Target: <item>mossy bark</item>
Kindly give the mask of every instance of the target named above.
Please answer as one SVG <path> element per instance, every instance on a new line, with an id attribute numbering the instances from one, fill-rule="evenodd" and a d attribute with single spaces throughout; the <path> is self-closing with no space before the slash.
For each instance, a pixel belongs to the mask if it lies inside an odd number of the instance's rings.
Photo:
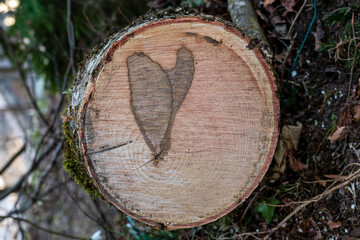
<path id="1" fill-rule="evenodd" d="M 76 132 L 71 127 L 72 122 L 71 118 L 65 116 L 63 123 L 63 132 L 66 139 L 64 151 L 64 159 L 63 166 L 66 172 L 68 172 L 70 175 L 78 185 L 82 186 L 85 191 L 90 194 L 94 198 L 102 197 L 101 196 L 95 185 L 93 180 L 90 176 L 86 168 L 83 160 L 81 156 L 77 142 L 77 137 Z"/>

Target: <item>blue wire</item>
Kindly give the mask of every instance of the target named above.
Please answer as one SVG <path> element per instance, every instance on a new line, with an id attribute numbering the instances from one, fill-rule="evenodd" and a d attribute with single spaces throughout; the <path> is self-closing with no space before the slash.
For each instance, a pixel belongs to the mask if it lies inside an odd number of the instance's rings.
<path id="1" fill-rule="evenodd" d="M 290 71 L 290 76 L 292 76 L 292 73 L 298 60 L 300 54 L 302 50 L 307 39 L 313 25 L 317 17 L 317 13 L 316 0 L 314 0 L 314 16 L 311 23 L 305 36 L 302 43 L 300 48 L 297 54 L 293 64 Z M 287 78 L 286 85 L 288 81 L 288 80 L 291 77 Z"/>

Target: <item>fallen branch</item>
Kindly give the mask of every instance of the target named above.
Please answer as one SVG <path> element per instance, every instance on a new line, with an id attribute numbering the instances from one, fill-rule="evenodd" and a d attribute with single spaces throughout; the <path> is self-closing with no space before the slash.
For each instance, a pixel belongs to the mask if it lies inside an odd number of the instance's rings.
<path id="1" fill-rule="evenodd" d="M 228 0 L 228 10 L 231 16 L 232 22 L 238 27 L 247 35 L 251 38 L 256 38 L 265 42 L 267 42 L 265 35 L 261 27 L 258 22 L 257 17 L 254 11 L 252 4 L 249 0 Z"/>
<path id="2" fill-rule="evenodd" d="M 30 89 L 26 81 L 26 77 L 23 69 L 17 58 L 17 57 L 10 43 L 9 39 L 4 30 L 0 26 L 0 35 L 4 42 L 7 48 L 10 58 L 14 61 L 16 69 L 19 73 L 26 92 L 29 98 L 32 105 L 42 121 L 49 127 L 49 123 L 41 111 L 33 95 L 32 94 Z"/>
<path id="3" fill-rule="evenodd" d="M 355 172 L 347 177 L 344 181 L 344 182 L 338 184 L 338 185 L 329 188 L 322 193 L 306 201 L 302 202 L 302 204 L 298 206 L 289 214 L 275 227 L 267 231 L 241 233 L 228 238 L 219 238 L 222 239 L 233 239 L 237 237 L 246 236 L 253 236 L 257 235 L 268 234 L 262 239 L 267 239 L 277 230 L 282 226 L 292 217 L 297 213 L 309 205 L 310 203 L 317 202 L 323 198 L 329 195 L 340 188 L 345 186 L 357 179 L 360 178 L 360 169 Z"/>
<path id="4" fill-rule="evenodd" d="M 285 74 L 285 68 L 287 61 L 290 56 L 294 46 L 295 42 L 293 32 L 294 26 L 296 22 L 304 8 L 306 4 L 307 0 L 304 0 L 303 4 L 298 12 L 295 17 L 289 29 L 288 34 L 287 34 L 290 40 L 290 44 L 288 48 L 282 64 L 281 74 L 280 79 L 280 86 L 282 90 Z"/>

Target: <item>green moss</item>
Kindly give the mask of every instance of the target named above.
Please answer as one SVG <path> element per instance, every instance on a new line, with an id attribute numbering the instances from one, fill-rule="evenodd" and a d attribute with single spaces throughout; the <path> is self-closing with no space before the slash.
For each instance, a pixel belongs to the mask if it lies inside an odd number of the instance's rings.
<path id="1" fill-rule="evenodd" d="M 76 141 L 76 134 L 73 135 L 69 119 L 66 119 L 63 124 L 63 132 L 66 139 L 64 153 L 64 159 L 63 166 L 66 172 L 68 172 L 70 175 L 78 185 L 82 186 L 84 190 L 88 193 L 94 198 L 102 197 L 101 195 L 95 186 L 93 179 L 90 177 L 88 172 L 85 166 L 81 156 L 77 148 Z"/>

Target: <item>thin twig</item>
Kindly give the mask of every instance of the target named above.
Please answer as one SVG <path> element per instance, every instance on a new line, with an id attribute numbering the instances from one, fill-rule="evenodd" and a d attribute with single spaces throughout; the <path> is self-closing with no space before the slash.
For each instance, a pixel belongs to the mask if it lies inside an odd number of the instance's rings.
<path id="1" fill-rule="evenodd" d="M 293 216 L 301 210 L 311 203 L 316 202 L 323 198 L 323 197 L 327 196 L 336 190 L 347 185 L 351 182 L 355 180 L 360 177 L 360 170 L 359 170 L 352 174 L 348 180 L 333 187 L 327 190 L 311 199 L 302 204 L 297 207 L 287 216 L 275 227 L 271 229 L 267 236 L 265 236 L 264 240 L 268 239 L 272 234 L 282 226 Z"/>
<path id="2" fill-rule="evenodd" d="M 100 205 L 96 199 L 92 199 L 93 203 L 98 211 L 100 215 L 101 219 L 103 222 L 104 223 L 100 225 L 103 226 L 104 226 L 105 233 L 110 235 L 111 239 L 115 239 L 115 237 L 112 231 L 108 231 L 114 229 L 108 221 L 103 211 L 102 210 Z"/>
<path id="3" fill-rule="evenodd" d="M 35 227 L 40 230 L 56 235 L 64 237 L 71 239 L 76 239 L 85 240 L 89 238 L 87 238 L 79 237 L 71 235 L 65 233 L 57 232 L 47 228 L 45 228 L 32 222 L 27 219 L 22 218 L 18 217 L 6 216 L 0 216 L 0 219 L 3 219 L 10 218 L 16 221 L 19 221 L 27 223 Z"/>
<path id="4" fill-rule="evenodd" d="M 257 232 L 253 232 L 241 233 L 233 236 L 229 238 L 220 238 L 223 239 L 233 239 L 237 237 L 253 235 L 255 235 L 268 234 L 262 239 L 267 239 L 277 230 L 282 226 L 292 217 L 311 203 L 316 202 L 329 195 L 340 188 L 345 186 L 349 184 L 351 182 L 359 178 L 360 178 L 360 169 L 355 172 L 347 177 L 345 181 L 335 186 L 329 188 L 322 193 L 308 200 L 303 202 L 302 204 L 298 206 L 289 214 L 275 227 L 267 231 Z"/>
<path id="5" fill-rule="evenodd" d="M 17 191 L 25 181 L 26 181 L 29 176 L 47 156 L 53 151 L 56 146 L 56 143 L 54 142 L 47 148 L 45 152 L 38 157 L 32 164 L 28 171 L 19 179 L 17 183 L 16 183 L 10 188 L 1 193 L 0 198 L 0 200 L 4 199 L 6 197 L 11 193 Z"/>
<path id="6" fill-rule="evenodd" d="M 255 193 L 249 204 L 248 204 L 241 217 L 239 222 L 243 222 L 242 221 L 244 218 L 248 210 L 251 206 L 254 201 L 259 193 L 267 186 L 263 186 L 259 191 Z"/>
<path id="7" fill-rule="evenodd" d="M 4 28 L 0 27 L 0 34 L 2 39 L 3 39 L 8 51 L 10 58 L 14 61 L 15 65 L 16 68 L 20 75 L 23 85 L 32 105 L 42 121 L 49 127 L 49 123 L 44 116 L 39 107 L 34 97 L 31 92 L 26 80 L 26 76 L 24 71 L 20 63 L 19 62 L 17 57 L 10 43 L 10 41 L 7 35 L 3 29 Z"/>
<path id="8" fill-rule="evenodd" d="M 58 145 L 49 164 L 46 169 L 42 172 L 37 185 L 31 195 L 29 199 L 30 199 L 30 203 L 26 202 L 22 204 L 24 205 L 19 209 L 14 209 L 9 215 L 16 213 L 21 213 L 26 211 L 33 206 L 33 205 L 36 201 L 39 194 L 40 194 L 41 188 L 44 182 L 51 170 L 55 165 L 56 161 L 58 158 L 63 148 L 64 144 L 64 140 L 62 140 Z M 16 208 L 17 203 L 16 205 L 15 203 L 15 208 Z M 23 206 L 26 204 L 27 204 L 27 206 Z M 20 198 L 21 197 L 17 198 L 20 199 Z"/>
<path id="9" fill-rule="evenodd" d="M 356 61 L 357 55 L 357 50 L 360 45 L 360 42 L 358 45 L 356 41 L 356 40 L 354 40 L 355 44 L 355 50 L 352 64 L 351 69 L 351 71 L 349 81 L 348 93 L 346 103 L 347 104 L 349 103 L 351 92 L 352 83 L 353 73 Z M 352 24 L 353 38 L 355 39 L 356 36 L 355 37 L 354 22 L 354 12 L 352 15 Z M 352 42 L 348 43 L 351 44 L 351 43 Z M 349 47 L 350 49 L 350 46 Z"/>
<path id="10" fill-rule="evenodd" d="M 283 87 L 285 72 L 285 68 L 288 58 L 289 58 L 295 43 L 294 37 L 293 34 L 293 29 L 295 24 L 301 13 L 305 7 L 307 2 L 307 0 L 304 0 L 304 1 L 300 9 L 297 13 L 289 29 L 288 34 L 288 35 L 290 39 L 290 45 L 288 48 L 282 64 L 281 74 L 281 78 L 280 80 L 281 84 L 281 88 Z"/>
<path id="11" fill-rule="evenodd" d="M 0 171 L 0 175 L 4 173 L 7 169 L 7 168 L 11 166 L 11 165 L 17 158 L 18 157 L 25 151 L 26 147 L 26 142 L 20 149 L 19 151 L 15 153 L 3 167 Z"/>
<path id="12" fill-rule="evenodd" d="M 67 193 L 70 197 L 81 212 L 87 217 L 94 222 L 101 226 L 102 226 L 99 221 L 98 221 L 93 217 L 86 211 L 80 206 L 79 202 L 81 202 L 76 198 L 78 197 L 73 196 L 70 191 L 66 183 L 65 188 Z"/>
<path id="13" fill-rule="evenodd" d="M 69 58 L 70 56 L 69 62 L 69 66 L 71 66 L 72 72 L 74 75 L 76 71 L 75 70 L 73 56 L 74 49 L 75 45 L 74 28 L 73 24 L 71 20 L 71 0 L 67 0 L 67 32 L 69 47 Z"/>

